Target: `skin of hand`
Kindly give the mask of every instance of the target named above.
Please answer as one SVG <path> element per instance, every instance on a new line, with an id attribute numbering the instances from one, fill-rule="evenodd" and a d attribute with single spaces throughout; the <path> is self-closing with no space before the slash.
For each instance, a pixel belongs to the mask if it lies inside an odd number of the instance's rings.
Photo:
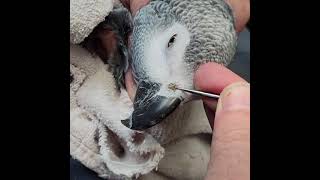
<path id="1" fill-rule="evenodd" d="M 201 65 L 197 71 L 194 78 L 196 89 L 221 95 L 218 102 L 207 99 L 203 99 L 204 104 L 208 119 L 213 130 L 213 134 L 211 150 L 211 158 L 208 165 L 206 180 L 250 180 L 250 85 L 241 78 L 223 66 L 215 63 L 206 63 L 208 64 Z"/>
<path id="2" fill-rule="evenodd" d="M 120 0 L 120 1 L 126 8 L 130 9 L 131 12 L 134 17 L 136 13 L 140 8 L 141 8 L 149 3 L 149 0 Z"/>
<path id="3" fill-rule="evenodd" d="M 226 0 L 226 1 L 231 7 L 234 13 L 236 25 L 236 30 L 238 33 L 242 31 L 245 27 L 250 18 L 250 0 Z M 135 15 L 138 10 L 149 3 L 149 0 L 120 0 L 120 1 L 126 8 L 130 9 L 131 12 L 133 16 Z"/>
<path id="4" fill-rule="evenodd" d="M 230 6 L 233 11 L 235 18 L 236 30 L 238 33 L 242 31 L 245 27 L 250 18 L 250 0 L 225 0 Z"/>

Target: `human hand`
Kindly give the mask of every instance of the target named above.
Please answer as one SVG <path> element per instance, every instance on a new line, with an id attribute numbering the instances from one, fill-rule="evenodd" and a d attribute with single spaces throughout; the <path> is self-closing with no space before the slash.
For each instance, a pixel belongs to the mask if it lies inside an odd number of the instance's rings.
<path id="1" fill-rule="evenodd" d="M 120 0 L 120 1 L 124 6 L 130 10 L 133 16 L 135 15 L 138 10 L 149 3 L 149 0 Z"/>
<path id="2" fill-rule="evenodd" d="M 250 0 L 225 0 L 229 5 L 233 11 L 235 18 L 236 31 L 239 33 L 240 32 L 244 29 L 250 18 Z"/>
<path id="3" fill-rule="evenodd" d="M 231 7 L 233 11 L 235 16 L 236 30 L 238 33 L 242 31 L 245 27 L 247 22 L 249 21 L 250 15 L 250 0 L 226 0 L 226 1 Z M 149 0 L 120 0 L 120 1 L 124 6 L 130 10 L 133 15 L 134 16 L 138 10 L 149 3 Z"/>
<path id="4" fill-rule="evenodd" d="M 220 95 L 218 102 L 207 99 L 203 100 L 205 108 L 210 124 L 213 129 L 213 135 L 211 149 L 211 158 L 208 167 L 206 179 L 222 180 L 229 179 L 245 180 L 250 179 L 250 98 L 250 85 L 241 78 L 221 65 L 214 63 L 206 63 L 208 64 L 201 65 L 197 71 L 194 78 L 196 88 L 203 91 L 215 93 Z"/>

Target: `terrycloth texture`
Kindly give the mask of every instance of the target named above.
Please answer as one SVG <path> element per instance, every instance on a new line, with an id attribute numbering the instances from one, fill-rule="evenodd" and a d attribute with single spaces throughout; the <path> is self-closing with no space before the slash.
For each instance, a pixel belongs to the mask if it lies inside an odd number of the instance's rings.
<path id="1" fill-rule="evenodd" d="M 151 128 L 146 133 L 139 133 L 129 129 L 122 125 L 120 120 L 128 117 L 132 111 L 132 104 L 125 90 L 118 92 L 116 89 L 112 73 L 109 72 L 107 66 L 99 58 L 91 56 L 88 52 L 76 44 L 82 41 L 94 28 L 110 11 L 116 1 L 106 0 L 71 0 L 70 43 L 70 70 L 73 80 L 70 84 L 70 152 L 71 156 L 78 160 L 87 167 L 96 172 L 99 176 L 109 179 L 121 179 L 134 178 L 140 175 L 140 179 L 203 179 L 207 168 L 207 164 L 209 160 L 211 129 L 205 115 L 201 102 L 194 102 L 177 109 L 174 113 L 161 123 Z"/>
<path id="2" fill-rule="evenodd" d="M 97 172 L 104 177 L 113 178 L 120 178 L 122 174 L 127 177 L 132 177 L 147 173 L 154 169 L 158 164 L 164 153 L 164 149 L 149 135 L 145 133 L 139 133 L 131 130 L 122 125 L 120 120 L 129 116 L 132 111 L 132 105 L 125 91 L 117 92 L 112 74 L 107 71 L 107 68 L 100 59 L 94 58 L 83 49 L 77 46 L 71 46 L 71 51 L 70 55 L 71 63 L 70 68 L 73 78 L 70 90 L 71 110 L 71 155 L 79 160 L 84 164 Z"/>
<path id="3" fill-rule="evenodd" d="M 128 116 L 132 110 L 132 105 L 125 91 L 118 93 L 115 88 L 113 76 L 99 58 L 93 58 L 87 51 L 76 45 L 72 45 L 70 55 L 70 70 L 74 81 L 70 85 L 70 100 L 71 108 L 70 121 L 71 125 L 70 144 L 70 152 L 72 156 L 103 177 L 114 178 L 121 178 L 120 174 L 131 177 L 141 174 L 145 174 L 151 171 L 159 165 L 158 172 L 177 179 L 202 179 L 192 177 L 203 177 L 209 158 L 210 141 L 202 137 L 210 136 L 211 131 L 205 116 L 200 102 L 191 103 L 173 113 L 170 117 L 158 125 L 153 127 L 148 131 L 153 137 L 146 133 L 137 133 L 127 128 L 120 124 L 120 120 Z M 166 156 L 159 162 L 165 152 L 159 143 L 161 143 L 167 150 Z M 122 147 L 125 152 L 121 152 Z"/>
<path id="4" fill-rule="evenodd" d="M 77 44 L 84 40 L 84 38 L 88 36 L 97 25 L 104 20 L 105 17 L 109 14 L 113 7 L 113 0 L 71 0 L 70 3 L 70 42 L 74 44 Z"/>

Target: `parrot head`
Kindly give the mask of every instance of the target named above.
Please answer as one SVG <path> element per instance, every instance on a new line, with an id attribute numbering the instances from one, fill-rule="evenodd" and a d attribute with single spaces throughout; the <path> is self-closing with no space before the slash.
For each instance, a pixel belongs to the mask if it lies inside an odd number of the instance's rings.
<path id="1" fill-rule="evenodd" d="M 147 5 L 139 10 L 133 20 L 133 30 L 131 38 L 131 47 L 130 51 L 132 56 L 130 62 L 133 78 L 136 85 L 136 93 L 134 97 L 134 110 L 132 114 L 128 119 L 122 120 L 122 123 L 129 128 L 135 130 L 144 130 L 153 126 L 159 123 L 166 118 L 178 107 L 192 99 L 191 95 L 175 89 L 171 86 L 194 89 L 193 80 L 194 73 L 199 65 L 208 62 L 215 62 L 226 66 L 232 61 L 236 48 L 236 41 L 237 37 L 234 24 L 234 20 L 231 9 L 223 0 L 205 0 L 201 1 L 181 0 L 157 0 L 151 2 Z"/>

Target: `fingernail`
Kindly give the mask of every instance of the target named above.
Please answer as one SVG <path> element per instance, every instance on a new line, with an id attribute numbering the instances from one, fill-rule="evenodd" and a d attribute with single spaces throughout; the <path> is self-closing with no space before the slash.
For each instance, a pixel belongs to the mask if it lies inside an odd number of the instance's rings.
<path id="1" fill-rule="evenodd" d="M 239 83 L 232 84 L 232 85 L 228 87 L 221 93 L 220 98 L 218 102 L 217 109 L 216 113 L 218 114 L 223 111 L 232 111 L 246 108 L 246 109 L 250 108 L 250 85 L 247 83 L 243 82 L 239 82 Z"/>

